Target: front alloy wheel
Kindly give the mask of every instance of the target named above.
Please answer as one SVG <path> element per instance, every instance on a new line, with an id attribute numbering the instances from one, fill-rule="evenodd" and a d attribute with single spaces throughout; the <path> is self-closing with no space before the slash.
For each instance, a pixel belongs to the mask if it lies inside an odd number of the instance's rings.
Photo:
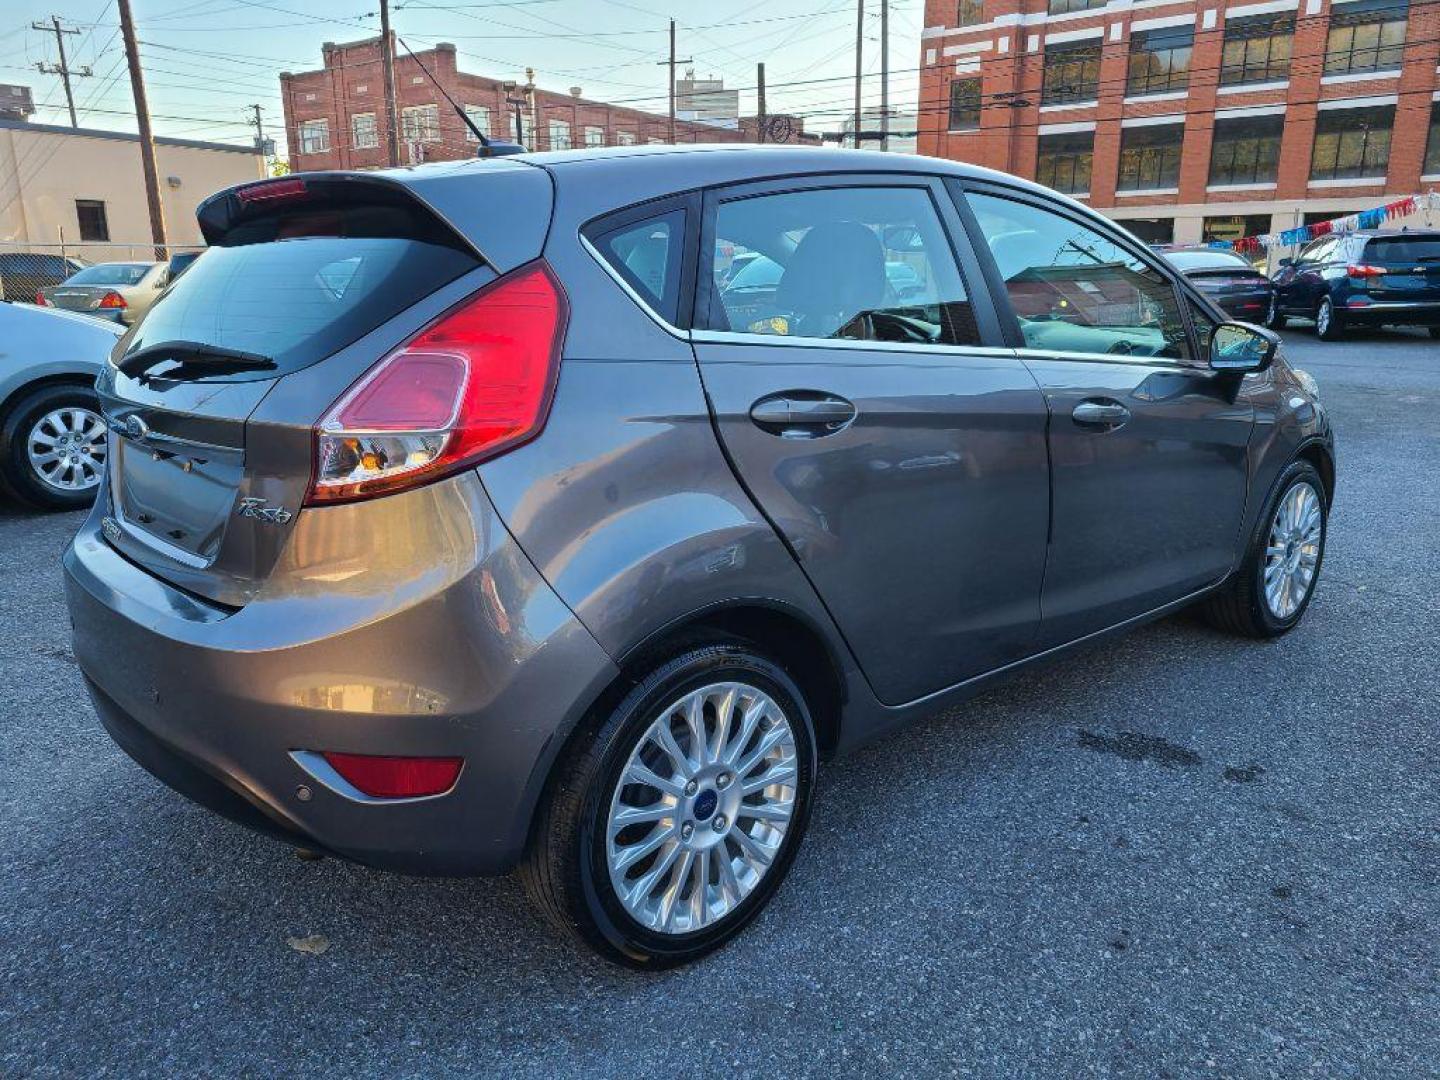
<path id="1" fill-rule="evenodd" d="M 1320 339 L 1329 341 L 1338 340 L 1341 336 L 1343 328 L 1339 317 L 1335 311 L 1333 303 L 1329 296 L 1321 298 L 1316 311 L 1315 322 L 1316 333 Z"/>
<path id="2" fill-rule="evenodd" d="M 1309 481 L 1301 480 L 1290 487 L 1280 502 L 1272 520 L 1264 573 L 1266 603 L 1272 615 L 1279 620 L 1289 620 L 1308 598 L 1318 570 L 1322 535 L 1322 509 L 1320 495 Z"/>
<path id="3" fill-rule="evenodd" d="M 609 958 L 637 968 L 663 968 L 693 960 L 729 941 L 759 913 L 783 880 L 806 827 L 817 756 L 810 713 L 802 691 L 782 668 L 741 643 L 717 643 L 693 649 L 656 668 L 578 740 L 548 791 L 521 874 L 529 893 L 550 920 Z"/>

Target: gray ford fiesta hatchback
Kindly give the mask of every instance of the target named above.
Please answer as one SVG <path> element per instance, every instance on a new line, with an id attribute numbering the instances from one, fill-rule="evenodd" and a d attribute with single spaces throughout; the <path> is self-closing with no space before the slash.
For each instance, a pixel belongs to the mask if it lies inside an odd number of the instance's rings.
<path id="1" fill-rule="evenodd" d="M 64 560 L 77 655 L 104 726 L 135 760 L 193 800 L 262 830 L 371 865 L 416 873 L 485 874 L 518 867 L 541 910 L 606 955 L 636 966 L 674 965 L 715 949 L 754 918 L 784 878 L 808 822 L 819 761 L 972 693 L 1029 663 L 1195 602 L 1222 628 L 1258 638 L 1284 634 L 1305 614 L 1320 568 L 1334 475 L 1331 429 L 1309 377 L 1285 365 L 1269 332 L 1235 324 L 1134 238 L 1077 203 L 1008 176 L 925 158 L 808 148 L 640 148 L 475 160 L 387 172 L 306 174 L 229 189 L 199 209 L 209 250 L 118 344 L 97 388 L 113 435 L 104 488 Z"/>

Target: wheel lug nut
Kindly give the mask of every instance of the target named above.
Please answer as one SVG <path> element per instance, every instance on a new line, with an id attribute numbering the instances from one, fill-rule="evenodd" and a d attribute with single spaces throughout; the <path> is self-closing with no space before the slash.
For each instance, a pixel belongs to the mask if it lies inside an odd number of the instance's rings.
<path id="1" fill-rule="evenodd" d="M 717 786 L 721 788 L 727 787 L 731 781 L 731 776 L 727 773 L 721 773 L 717 778 Z"/>
<path id="2" fill-rule="evenodd" d="M 681 827 L 681 835 L 683 840 L 689 840 L 693 833 L 693 825 L 687 822 Z"/>
<path id="3" fill-rule="evenodd" d="M 713 829 L 718 832 L 723 831 L 726 826 L 727 822 L 723 815 L 717 815 L 713 820 Z"/>
<path id="4" fill-rule="evenodd" d="M 687 783 L 684 790 L 687 796 L 693 796 L 698 791 L 698 785 L 696 781 L 692 780 Z"/>

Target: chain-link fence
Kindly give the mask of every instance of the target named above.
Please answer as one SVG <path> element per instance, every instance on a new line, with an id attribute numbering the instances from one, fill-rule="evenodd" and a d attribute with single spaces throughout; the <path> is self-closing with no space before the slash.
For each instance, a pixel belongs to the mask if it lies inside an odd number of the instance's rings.
<path id="1" fill-rule="evenodd" d="M 35 303 L 41 290 L 60 285 L 87 268 L 103 264 L 150 264 L 170 261 L 172 257 L 196 254 L 203 249 L 196 245 L 175 245 L 161 246 L 145 243 L 130 244 L 89 242 L 69 244 L 39 244 L 0 242 L 0 299 L 14 302 Z M 103 280 L 107 274 L 89 275 Z M 177 271 L 185 260 L 174 263 Z"/>

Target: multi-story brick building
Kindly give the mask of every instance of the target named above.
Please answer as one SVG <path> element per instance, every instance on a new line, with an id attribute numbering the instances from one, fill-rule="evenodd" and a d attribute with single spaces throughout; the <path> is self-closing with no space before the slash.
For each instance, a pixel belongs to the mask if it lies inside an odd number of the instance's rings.
<path id="1" fill-rule="evenodd" d="M 1189 242 L 1268 233 L 1361 210 L 1440 185 L 1440 5 L 1425 0 L 927 0 L 921 54 L 920 152 L 987 165 L 1068 191 L 1152 241 Z"/>
<path id="2" fill-rule="evenodd" d="M 516 108 L 509 99 L 523 100 L 519 110 L 525 146 L 540 150 L 669 142 L 669 116 L 581 98 L 578 87 L 570 95 L 534 88 L 533 83 L 507 84 L 502 80 L 458 71 L 455 45 L 442 43 L 413 57 L 401 50 L 394 60 L 402 162 L 474 157 L 477 142 L 422 69 L 428 69 L 487 137 L 516 138 Z M 298 170 L 385 166 L 387 134 L 380 37 L 355 42 L 323 45 L 323 69 L 280 75 L 291 166 Z M 742 142 L 755 135 L 742 119 L 739 129 L 677 119 L 676 142 Z"/>

